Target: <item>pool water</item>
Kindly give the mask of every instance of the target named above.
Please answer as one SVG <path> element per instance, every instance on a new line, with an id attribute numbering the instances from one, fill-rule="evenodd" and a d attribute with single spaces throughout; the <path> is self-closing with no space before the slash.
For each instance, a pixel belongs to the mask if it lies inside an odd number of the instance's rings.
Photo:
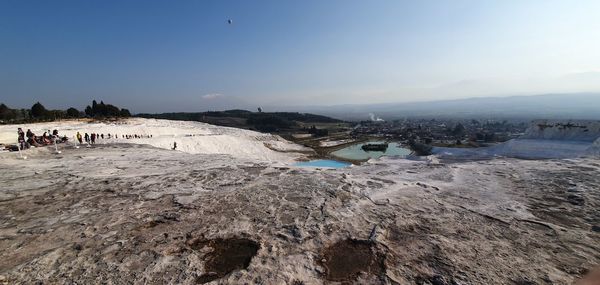
<path id="1" fill-rule="evenodd" d="M 298 162 L 292 165 L 295 165 L 293 166 L 304 167 L 325 168 L 342 168 L 347 167 L 351 165 L 351 163 L 344 162 L 333 160 L 310 160 L 312 161 Z"/>
<path id="2" fill-rule="evenodd" d="M 381 141 L 376 142 L 370 142 L 352 145 L 348 147 L 332 152 L 331 154 L 337 157 L 354 160 L 367 160 L 371 158 L 378 158 L 382 156 L 405 156 L 410 154 L 411 150 L 403 147 L 397 143 L 389 143 L 386 152 L 376 151 L 365 151 L 361 148 L 363 144 L 372 143 L 384 143 Z"/>

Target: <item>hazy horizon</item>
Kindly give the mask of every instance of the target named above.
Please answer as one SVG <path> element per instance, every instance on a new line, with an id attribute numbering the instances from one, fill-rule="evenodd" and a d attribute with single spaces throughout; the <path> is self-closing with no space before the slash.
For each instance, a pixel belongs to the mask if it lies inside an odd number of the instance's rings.
<path id="1" fill-rule="evenodd" d="M 600 27 L 600 18 L 596 17 L 600 4 L 595 1 L 382 1 L 372 2 L 350 1 L 255 2 L 139 1 L 2 1 L 0 8 L 0 101 L 13 107 L 25 108 L 38 101 L 50 108 L 83 107 L 93 99 L 128 108 L 134 112 L 203 111 L 209 109 L 254 108 L 264 106 L 284 109 L 305 106 L 415 102 L 480 97 L 494 97 L 559 93 L 600 92 L 600 39 L 596 36 Z"/>

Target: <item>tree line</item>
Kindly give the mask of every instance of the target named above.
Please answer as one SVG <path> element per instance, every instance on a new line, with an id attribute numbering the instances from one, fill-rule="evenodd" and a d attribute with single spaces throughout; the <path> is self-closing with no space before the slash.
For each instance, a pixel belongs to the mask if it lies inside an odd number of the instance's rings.
<path id="1" fill-rule="evenodd" d="M 93 99 L 92 106 L 88 105 L 83 112 L 73 107 L 71 107 L 66 110 L 49 110 L 39 102 L 35 102 L 30 109 L 13 109 L 2 103 L 0 103 L 0 123 L 10 123 L 27 122 L 48 121 L 72 118 L 111 118 L 130 117 L 131 115 L 130 111 L 124 108 L 120 108 L 110 104 L 105 104 L 102 100 L 99 104 Z"/>

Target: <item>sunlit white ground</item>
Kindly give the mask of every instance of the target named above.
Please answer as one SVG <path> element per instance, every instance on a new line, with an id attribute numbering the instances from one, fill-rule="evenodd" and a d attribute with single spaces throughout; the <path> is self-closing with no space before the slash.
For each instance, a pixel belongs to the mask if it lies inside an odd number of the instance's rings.
<path id="1" fill-rule="evenodd" d="M 100 144 L 109 143 L 122 143 L 145 144 L 164 149 L 171 149 L 176 142 L 178 151 L 194 154 L 227 154 L 238 158 L 285 163 L 290 162 L 301 156 L 293 151 L 309 151 L 309 149 L 282 139 L 278 136 L 240 129 L 217 126 L 198 122 L 179 121 L 133 118 L 112 122 L 92 122 L 72 120 L 44 123 L 13 125 L 0 125 L 0 143 L 11 144 L 16 144 L 17 138 L 17 127 L 22 127 L 25 132 L 29 129 L 40 137 L 45 131 L 57 129 L 61 136 L 66 135 L 74 144 L 76 132 L 80 132 L 82 136 L 86 133 L 110 134 L 117 135 L 118 139 L 100 139 L 96 142 Z M 139 135 L 145 138 L 131 139 L 123 139 L 122 135 Z M 152 138 L 146 137 L 152 134 Z"/>

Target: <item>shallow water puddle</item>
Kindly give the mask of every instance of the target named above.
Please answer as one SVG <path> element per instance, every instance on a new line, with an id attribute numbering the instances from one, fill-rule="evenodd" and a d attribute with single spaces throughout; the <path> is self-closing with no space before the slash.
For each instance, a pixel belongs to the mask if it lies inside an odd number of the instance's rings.
<path id="1" fill-rule="evenodd" d="M 351 163 L 344 162 L 333 160 L 313 160 L 309 161 L 303 162 L 298 162 L 292 165 L 294 166 L 303 167 L 324 168 L 342 168 L 347 167 L 351 165 Z"/>
<path id="2" fill-rule="evenodd" d="M 403 147 L 399 144 L 394 142 L 388 144 L 388 148 L 384 151 L 364 151 L 362 147 L 365 143 L 356 144 L 333 152 L 331 154 L 337 157 L 345 159 L 358 160 L 366 160 L 372 158 L 378 158 L 384 156 L 405 156 L 410 154 L 411 150 Z M 383 141 L 372 141 L 368 144 L 376 144 L 383 143 Z"/>

